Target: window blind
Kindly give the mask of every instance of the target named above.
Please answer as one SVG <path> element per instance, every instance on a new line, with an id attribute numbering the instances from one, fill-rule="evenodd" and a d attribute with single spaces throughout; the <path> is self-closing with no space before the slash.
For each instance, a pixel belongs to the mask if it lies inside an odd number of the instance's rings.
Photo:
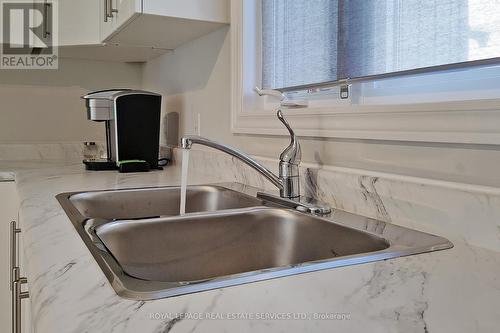
<path id="1" fill-rule="evenodd" d="M 262 62 L 263 72 L 263 87 L 269 88 L 288 87 L 322 82 L 333 81 L 337 79 L 337 48 L 338 6 L 337 1 L 325 0 L 300 1 L 294 0 L 263 0 L 262 6 L 263 10 L 262 30 L 263 52 Z"/>
<path id="2" fill-rule="evenodd" d="M 280 0 L 262 0 L 262 36 L 263 48 L 262 61 L 263 87 L 275 89 L 318 84 L 350 78 L 356 78 L 445 65 L 464 63 L 500 57 L 500 2 L 495 0 Z"/>

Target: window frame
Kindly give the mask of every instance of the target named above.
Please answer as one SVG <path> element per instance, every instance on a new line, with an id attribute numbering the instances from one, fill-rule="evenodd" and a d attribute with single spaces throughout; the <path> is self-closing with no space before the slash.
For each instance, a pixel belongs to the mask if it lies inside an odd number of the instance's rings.
<path id="1" fill-rule="evenodd" d="M 450 100 L 437 102 L 427 93 L 411 95 L 413 100 L 426 100 L 430 102 L 409 104 L 395 104 L 389 99 L 379 99 L 370 105 L 360 104 L 350 99 L 319 103 L 312 102 L 310 107 L 302 109 L 286 110 L 286 117 L 298 135 L 308 137 L 379 140 L 474 144 L 500 144 L 500 86 L 493 89 L 480 91 L 481 99 L 474 99 L 454 101 L 453 97 L 460 96 L 461 91 L 448 93 Z M 268 135 L 288 135 L 272 110 L 278 105 L 265 98 L 260 98 L 253 92 L 253 88 L 261 79 L 259 63 L 261 51 L 260 42 L 260 27 L 256 23 L 260 17 L 260 0 L 231 0 L 231 132 L 237 134 Z M 409 79 L 402 77 L 353 85 L 351 91 L 352 98 L 359 98 L 358 91 L 367 87 L 394 86 L 394 81 L 387 80 Z"/>

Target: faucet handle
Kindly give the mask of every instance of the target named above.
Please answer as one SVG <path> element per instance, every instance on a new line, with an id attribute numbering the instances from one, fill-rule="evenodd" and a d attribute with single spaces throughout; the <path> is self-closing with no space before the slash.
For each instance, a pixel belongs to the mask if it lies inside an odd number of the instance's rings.
<path id="1" fill-rule="evenodd" d="M 280 106 L 277 110 L 277 115 L 278 119 L 282 122 L 289 132 L 291 141 L 288 147 L 281 153 L 280 158 L 280 162 L 288 164 L 296 165 L 300 164 L 301 158 L 301 148 L 297 138 L 294 132 L 289 124 L 284 117 L 281 108 L 303 108 L 308 106 L 308 101 L 299 101 L 291 100 L 287 99 L 285 95 L 281 91 L 277 90 L 269 90 L 261 89 L 258 87 L 253 88 L 259 96 L 271 96 L 276 98 L 280 100 Z"/>
<path id="2" fill-rule="evenodd" d="M 280 156 L 280 161 L 296 165 L 300 164 L 301 160 L 301 148 L 298 139 L 293 130 L 289 124 L 284 117 L 281 109 L 277 109 L 277 115 L 278 119 L 282 122 L 289 132 L 290 136 L 290 143 L 288 147 L 284 149 Z"/>
<path id="3" fill-rule="evenodd" d="M 296 136 L 293 130 L 287 121 L 284 117 L 283 113 L 281 109 L 278 109 L 277 111 L 277 115 L 278 119 L 282 122 L 289 132 L 292 141 L 296 141 Z"/>

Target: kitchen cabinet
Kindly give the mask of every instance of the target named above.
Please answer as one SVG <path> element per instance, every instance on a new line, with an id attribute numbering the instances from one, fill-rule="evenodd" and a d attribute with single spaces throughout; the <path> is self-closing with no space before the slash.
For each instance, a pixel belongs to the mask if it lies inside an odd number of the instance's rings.
<path id="1" fill-rule="evenodd" d="M 180 2 L 173 0 L 123 0 L 123 2 L 135 3 L 135 7 L 131 4 L 127 6 L 122 5 L 123 9 L 117 6 L 117 15 L 114 30 L 110 35 L 102 36 L 104 42 L 114 43 L 126 45 L 144 46 L 165 49 L 174 49 L 183 44 L 221 28 L 229 23 L 229 0 L 185 0 Z M 118 20 L 121 10 L 125 11 L 122 18 Z"/>
<path id="2" fill-rule="evenodd" d="M 101 0 L 101 8 L 103 9 L 101 17 L 101 29 L 100 36 L 102 41 L 109 39 L 113 35 L 119 32 L 121 28 L 135 19 L 142 13 L 142 0 Z"/>
<path id="3" fill-rule="evenodd" d="M 10 281 L 11 277 L 10 262 L 10 222 L 18 220 L 18 207 L 17 190 L 13 181 L 0 182 L 0 266 L 0 320 L 0 332 L 11 332 L 11 298 Z"/>
<path id="4" fill-rule="evenodd" d="M 33 1 L 33 8 L 34 10 L 32 15 L 29 16 L 30 22 L 30 26 L 35 33 L 29 34 L 30 38 L 29 43 L 32 47 L 39 48 L 44 48 L 49 45 L 52 37 L 52 28 L 50 22 L 54 19 L 54 15 L 50 9 L 53 3 L 48 0 L 41 1 Z M 37 13 L 37 15 L 33 14 Z"/>
<path id="5" fill-rule="evenodd" d="M 32 3 L 37 8 L 36 15 L 30 15 L 30 26 L 35 27 L 36 34 L 30 34 L 30 46 L 42 49 L 51 43 L 58 47 L 59 57 L 126 62 L 144 62 L 170 51 L 188 42 L 228 25 L 230 20 L 230 0 L 84 0 L 39 0 Z M 52 26 L 55 19 L 57 24 Z"/>
<path id="6" fill-rule="evenodd" d="M 143 62 L 175 49 L 181 45 L 221 28 L 229 23 L 229 0 L 85 0 L 51 0 L 58 2 L 59 32 L 59 57 L 118 61 Z"/>
<path id="7" fill-rule="evenodd" d="M 24 291 L 29 291 L 29 279 L 27 273 L 25 269 L 26 265 L 26 259 L 24 254 L 24 250 L 25 246 L 24 243 L 24 239 L 22 231 L 22 221 L 18 219 L 18 227 L 20 226 L 21 231 L 18 235 L 18 263 L 20 271 L 20 277 L 27 277 L 27 282 L 20 288 Z M 21 333 L 30 333 L 34 332 L 32 321 L 31 312 L 31 304 L 28 297 L 28 299 L 20 300 L 21 304 Z"/>
<path id="8" fill-rule="evenodd" d="M 1 273 L 0 280 L 1 284 L 0 293 L 0 332 L 12 332 L 13 308 L 13 301 L 15 284 L 12 284 L 12 291 L 11 288 L 12 274 L 11 250 L 16 254 L 16 260 L 15 264 L 19 269 L 19 276 L 23 282 L 21 288 L 21 294 L 19 300 L 21 308 L 20 312 L 21 328 L 22 333 L 32 333 L 31 310 L 27 292 L 28 286 L 26 271 L 24 270 L 25 264 L 23 239 L 18 216 L 19 205 L 15 183 L 12 181 L 0 181 L 0 252 L 0 257 Z M 15 234 L 15 243 L 12 242 L 12 234 Z"/>
<path id="9" fill-rule="evenodd" d="M 103 10 L 100 5 L 100 0 L 51 0 L 57 2 L 58 32 L 57 45 L 62 46 L 87 45 L 100 44 L 100 16 Z"/>

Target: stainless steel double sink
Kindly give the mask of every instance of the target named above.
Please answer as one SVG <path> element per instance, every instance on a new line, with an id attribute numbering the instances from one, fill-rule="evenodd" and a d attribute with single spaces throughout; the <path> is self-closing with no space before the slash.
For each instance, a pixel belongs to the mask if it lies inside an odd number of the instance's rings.
<path id="1" fill-rule="evenodd" d="M 71 221 L 118 295 L 136 300 L 150 300 L 325 269 L 369 262 L 449 248 L 454 246 L 444 238 L 336 210 L 326 216 L 317 216 L 297 211 L 256 197 L 257 189 L 230 182 L 229 184 L 189 186 L 187 192 L 186 215 L 179 216 L 180 187 L 166 187 L 63 193 L 57 197 Z"/>

